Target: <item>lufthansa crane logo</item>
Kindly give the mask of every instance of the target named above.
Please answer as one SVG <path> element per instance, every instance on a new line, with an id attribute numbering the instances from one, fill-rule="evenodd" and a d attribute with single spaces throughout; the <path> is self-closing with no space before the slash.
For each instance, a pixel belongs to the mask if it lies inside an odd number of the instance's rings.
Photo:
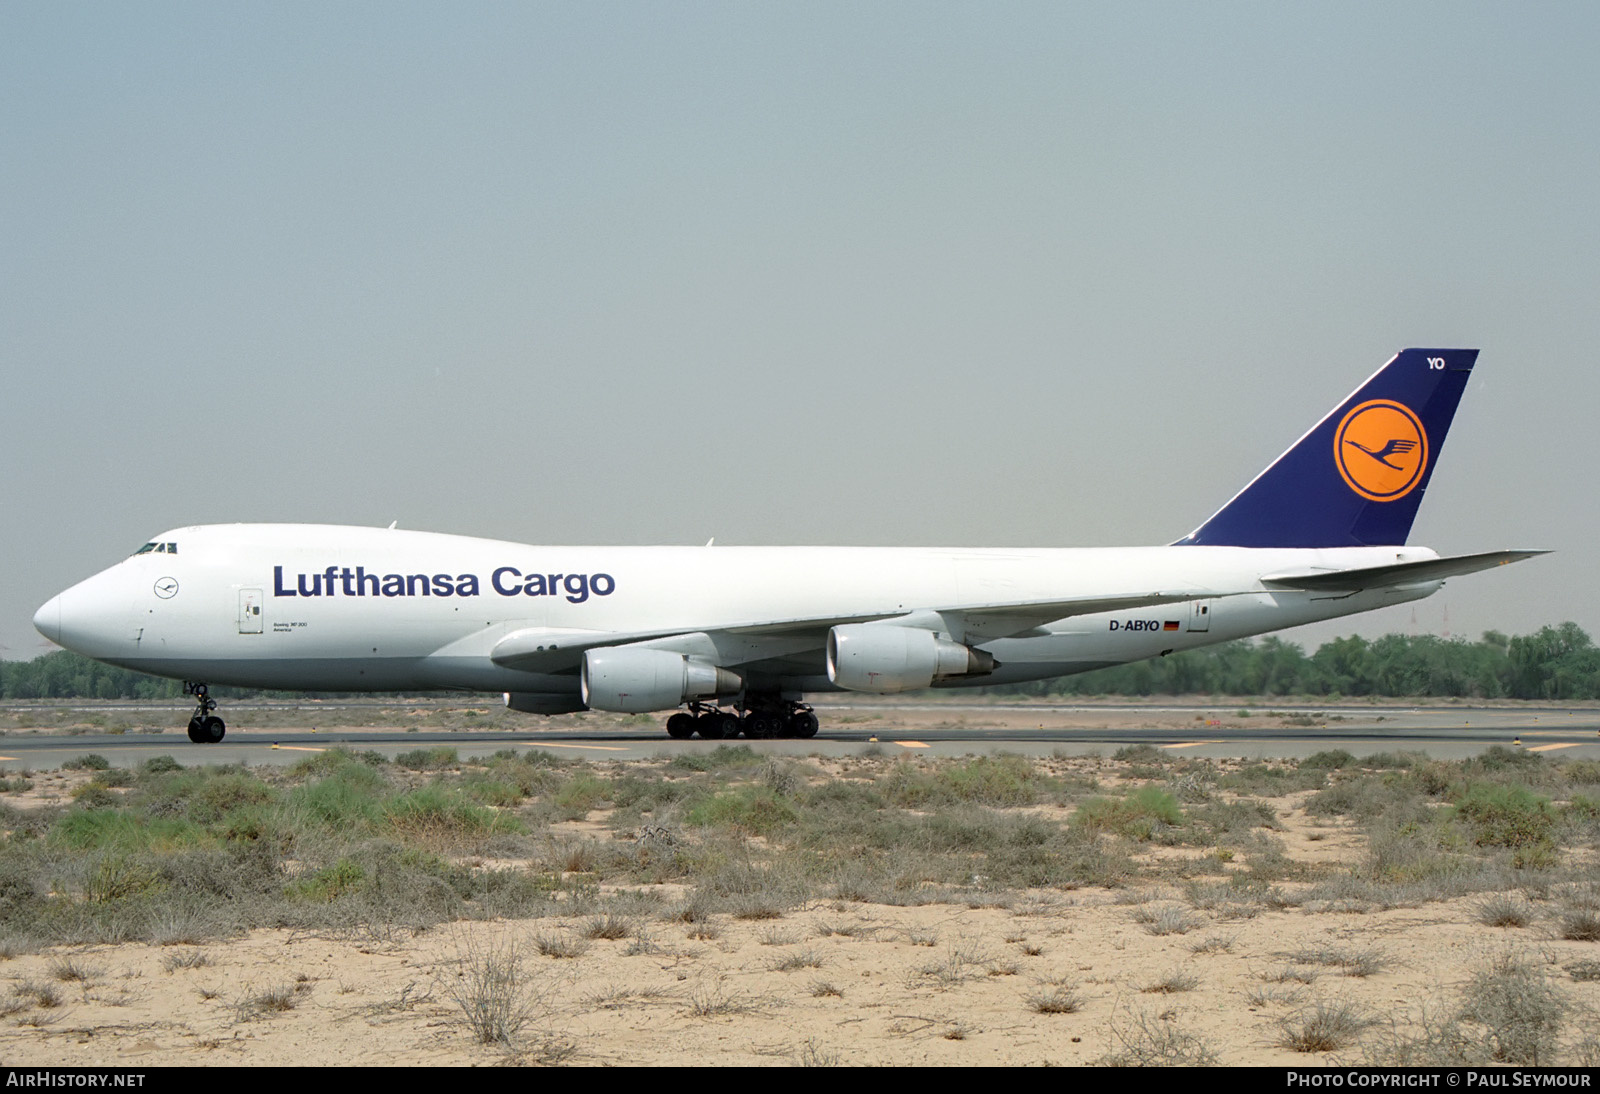
<path id="1" fill-rule="evenodd" d="M 1428 463 L 1428 440 L 1420 419 L 1407 407 L 1395 401 L 1379 399 L 1365 402 L 1350 410 L 1339 424 L 1334 437 L 1334 460 L 1344 481 L 1356 493 L 1370 500 L 1384 502 L 1397 500 L 1409 494 L 1421 480 Z"/>
<path id="2" fill-rule="evenodd" d="M 173 577 L 161 577 L 154 585 L 154 592 L 157 597 L 164 599 L 169 599 L 177 594 L 178 588 L 178 582 Z"/>

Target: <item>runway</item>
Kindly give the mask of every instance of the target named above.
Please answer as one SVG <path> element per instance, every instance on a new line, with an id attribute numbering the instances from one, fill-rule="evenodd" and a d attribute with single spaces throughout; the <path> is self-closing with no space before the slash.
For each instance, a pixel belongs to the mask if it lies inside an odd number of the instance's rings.
<path id="1" fill-rule="evenodd" d="M 1122 747 L 1143 744 L 1181 755 L 1203 757 L 1301 758 L 1320 751 L 1342 749 L 1358 756 L 1385 751 L 1422 752 L 1439 759 L 1462 759 L 1499 744 L 1557 757 L 1600 759 L 1600 709 L 1593 706 L 1378 706 L 1358 704 L 1220 710 L 1199 704 L 818 703 L 821 732 L 811 740 L 672 741 L 657 724 L 574 726 L 571 720 L 520 719 L 513 729 L 406 729 L 395 725 L 251 728 L 251 712 L 305 710 L 302 706 L 240 703 L 230 704 L 230 730 L 218 745 L 194 745 L 177 726 L 169 704 L 107 704 L 79 707 L 6 704 L 7 712 L 128 711 L 174 722 L 173 728 L 116 733 L 12 730 L 0 738 L 0 766 L 49 769 L 88 753 L 98 753 L 117 766 L 134 766 L 155 755 L 171 755 L 185 763 L 287 764 L 334 747 L 375 751 L 389 757 L 419 748 L 450 747 L 464 760 L 501 750 L 537 748 L 576 759 L 627 760 L 711 749 L 727 743 L 745 744 L 763 754 L 840 756 L 875 751 L 938 756 L 1007 752 L 1029 755 L 1111 753 Z M 394 703 L 350 701 L 315 705 L 301 721 L 324 719 L 333 711 L 393 723 Z"/>

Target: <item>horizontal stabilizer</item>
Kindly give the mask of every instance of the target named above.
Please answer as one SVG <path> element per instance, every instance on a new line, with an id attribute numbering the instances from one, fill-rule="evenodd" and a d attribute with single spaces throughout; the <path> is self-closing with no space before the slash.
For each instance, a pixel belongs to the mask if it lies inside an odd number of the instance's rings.
<path id="1" fill-rule="evenodd" d="M 1264 576 L 1261 581 L 1268 586 L 1312 591 L 1333 590 L 1350 592 L 1435 581 L 1488 569 L 1548 553 L 1543 550 L 1509 550 L 1344 570 L 1313 570 L 1277 573 Z"/>

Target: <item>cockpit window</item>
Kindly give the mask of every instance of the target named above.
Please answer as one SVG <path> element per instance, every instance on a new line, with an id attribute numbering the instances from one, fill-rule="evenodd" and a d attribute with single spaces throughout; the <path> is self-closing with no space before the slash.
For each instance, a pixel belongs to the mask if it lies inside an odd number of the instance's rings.
<path id="1" fill-rule="evenodd" d="M 163 553 L 174 554 L 178 553 L 178 545 L 174 542 L 158 543 L 152 542 L 146 544 L 135 552 L 135 556 L 150 553 Z"/>
<path id="2" fill-rule="evenodd" d="M 153 552 L 157 549 L 158 545 L 157 543 L 152 542 L 146 544 L 138 550 L 135 554 L 140 555 Z"/>

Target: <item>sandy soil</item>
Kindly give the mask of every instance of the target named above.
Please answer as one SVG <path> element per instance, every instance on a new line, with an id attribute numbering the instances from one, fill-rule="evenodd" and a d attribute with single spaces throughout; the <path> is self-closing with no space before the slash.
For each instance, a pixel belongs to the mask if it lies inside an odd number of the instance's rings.
<path id="1" fill-rule="evenodd" d="M 7 1065 L 494 1065 L 548 1062 L 576 1064 L 1086 1064 L 1144 1043 L 1143 1030 L 1192 1033 L 1227 1064 L 1320 1066 L 1363 1061 L 1361 1046 L 1305 1055 L 1282 1047 L 1283 1029 L 1318 1003 L 1351 1002 L 1374 1020 L 1367 1039 L 1454 1005 L 1465 982 L 1495 958 L 1508 954 L 1537 963 L 1580 1012 L 1600 1009 L 1600 983 L 1575 981 L 1563 967 L 1600 958 L 1600 944 L 1559 940 L 1547 918 L 1523 928 L 1492 928 L 1477 922 L 1479 897 L 1384 910 L 1321 903 L 1281 909 L 1257 902 L 1196 909 L 1177 890 L 1159 888 L 995 893 L 992 903 L 900 907 L 827 901 L 770 920 L 682 923 L 659 914 L 634 918 L 635 934 L 617 939 L 586 939 L 594 915 L 450 925 L 409 937 L 362 931 L 340 936 L 271 931 L 206 946 L 81 946 L 13 956 L 0 963 L 0 990 L 11 999 L 43 987 L 57 1004 L 16 1009 L 0 1020 L 0 1061 Z M 476 1041 L 458 999 L 473 967 L 516 953 L 526 1018 L 510 1046 Z M 1355 862 L 1363 854 L 1363 837 L 1346 825 L 1305 817 L 1298 797 L 1274 800 L 1285 827 L 1277 834 L 1295 860 L 1327 864 Z M 1314 951 L 1367 955 L 1379 967 L 1364 977 L 1307 958 Z M 1148 921 L 1168 909 L 1181 914 L 1170 934 Z M 682 891 L 664 886 L 663 911 Z M 540 950 L 577 950 L 576 956 L 546 957 Z M 1197 853 L 1156 847 L 1149 856 Z"/>

